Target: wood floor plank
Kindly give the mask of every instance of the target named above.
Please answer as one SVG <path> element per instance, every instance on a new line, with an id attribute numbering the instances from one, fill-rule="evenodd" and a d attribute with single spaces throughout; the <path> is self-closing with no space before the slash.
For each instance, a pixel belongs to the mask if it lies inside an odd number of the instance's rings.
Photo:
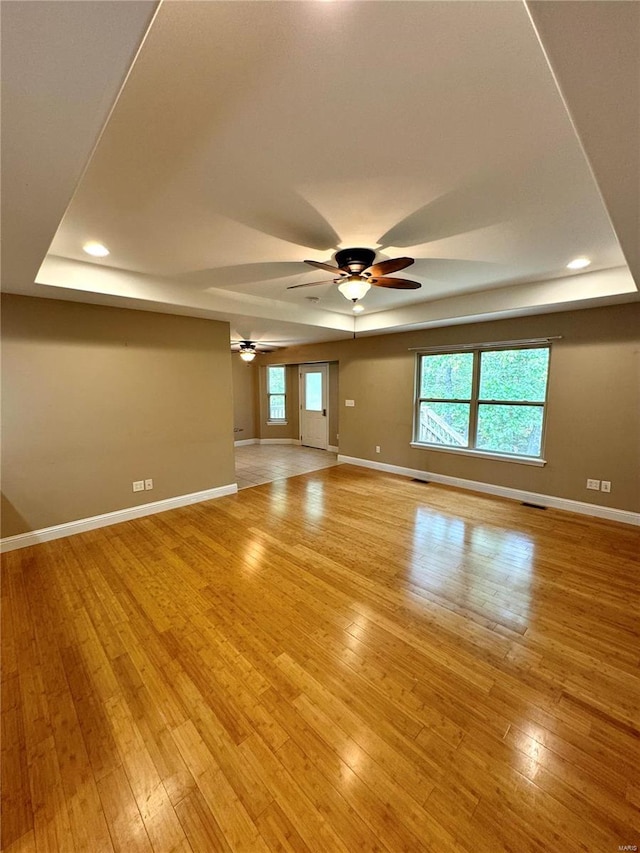
<path id="1" fill-rule="evenodd" d="M 200 790 L 196 788 L 181 800 L 176 807 L 176 812 L 181 822 L 184 831 L 194 851 L 216 851 L 216 853 L 230 853 L 233 848 L 228 844 L 223 831 L 215 820 Z"/>
<path id="2" fill-rule="evenodd" d="M 303 779 L 297 779 L 289 773 L 276 756 L 255 734 L 240 745 L 240 750 L 245 760 L 248 771 L 257 775 L 274 794 L 275 800 L 310 850 L 314 853 L 321 853 L 326 850 L 334 850 L 340 853 L 345 853 L 350 849 L 326 819 L 325 810 L 320 810 L 314 805 L 312 792 L 307 790 Z"/>
<path id="3" fill-rule="evenodd" d="M 8 853 L 133 851 L 137 853 L 267 853 L 413 852 L 476 853 L 572 851 L 591 853 L 640 843 L 640 594 L 640 530 L 551 510 L 541 514 L 513 502 L 341 465 L 230 496 L 6 554 L 2 563 L 2 849 Z"/>
<path id="4" fill-rule="evenodd" d="M 104 814 L 107 821 L 114 849 L 119 853 L 152 853 L 152 847 L 128 780 L 123 768 L 119 767 L 102 776 L 97 782 L 97 786 Z"/>
<path id="5" fill-rule="evenodd" d="M 177 729 L 173 733 L 184 759 L 194 770 L 197 784 L 202 796 L 231 849 L 245 852 L 267 850 L 266 846 L 249 814 L 229 781 L 200 736 L 195 726 L 189 721 Z"/>
<path id="6" fill-rule="evenodd" d="M 190 847 L 146 744 L 135 722 L 131 709 L 122 696 L 110 698 L 106 704 L 114 735 L 127 777 L 146 830 L 156 853 L 178 851 L 189 851 Z"/>
<path id="7" fill-rule="evenodd" d="M 5 853 L 36 853 L 35 834 L 33 830 L 32 830 L 17 839 L 8 846 L 3 846 L 2 849 Z"/>
<path id="8" fill-rule="evenodd" d="M 27 835 L 34 825 L 24 727 L 24 713 L 20 691 L 19 677 L 16 673 L 2 680 L 2 720 L 0 760 L 1 764 L 1 789 L 3 793 L 2 848 L 7 848 L 14 842 Z"/>
<path id="9" fill-rule="evenodd" d="M 302 839 L 277 803 L 273 802 L 256 819 L 257 826 L 269 850 L 278 851 L 282 853 L 309 853 L 309 848 Z"/>

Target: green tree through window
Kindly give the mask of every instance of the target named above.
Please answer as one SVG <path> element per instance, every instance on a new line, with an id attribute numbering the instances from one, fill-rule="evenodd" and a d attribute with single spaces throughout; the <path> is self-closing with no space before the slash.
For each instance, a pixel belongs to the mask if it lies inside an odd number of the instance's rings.
<path id="1" fill-rule="evenodd" d="M 286 375 L 284 366 L 267 366 L 267 373 L 268 420 L 271 422 L 276 421 L 286 421 Z"/>
<path id="2" fill-rule="evenodd" d="M 541 457 L 549 358 L 549 346 L 492 349 L 419 355 L 419 394 L 416 407 L 415 441 L 420 444 L 485 451 L 507 456 L 511 455 L 537 458 Z"/>

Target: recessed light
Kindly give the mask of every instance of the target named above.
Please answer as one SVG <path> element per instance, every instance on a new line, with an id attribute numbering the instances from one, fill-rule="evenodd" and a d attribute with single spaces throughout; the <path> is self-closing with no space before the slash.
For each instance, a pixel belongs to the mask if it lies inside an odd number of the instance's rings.
<path id="1" fill-rule="evenodd" d="M 584 257 L 579 257 L 574 259 L 567 264 L 567 268 L 573 270 L 577 270 L 585 268 L 591 264 L 591 259 Z"/>
<path id="2" fill-rule="evenodd" d="M 84 252 L 94 257 L 105 257 L 110 254 L 109 250 L 102 244 L 97 242 L 92 241 L 84 244 L 83 249 Z"/>
<path id="3" fill-rule="evenodd" d="M 365 307 L 361 305 L 357 304 L 352 309 L 354 313 L 362 313 L 365 309 Z"/>

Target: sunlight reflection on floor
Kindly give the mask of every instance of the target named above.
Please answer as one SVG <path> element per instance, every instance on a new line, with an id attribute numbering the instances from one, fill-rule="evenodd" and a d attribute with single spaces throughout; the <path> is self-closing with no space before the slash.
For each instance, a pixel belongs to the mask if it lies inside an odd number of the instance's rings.
<path id="1" fill-rule="evenodd" d="M 485 524 L 477 525 L 465 520 L 444 514 L 427 507 L 417 507 L 415 514 L 412 556 L 410 566 L 410 580 L 421 588 L 449 596 L 455 594 L 457 601 L 470 605 L 480 605 L 496 613 L 511 612 L 524 619 L 528 614 L 531 596 L 530 591 L 535 552 L 535 544 L 532 538 L 521 531 L 515 531 Z"/>

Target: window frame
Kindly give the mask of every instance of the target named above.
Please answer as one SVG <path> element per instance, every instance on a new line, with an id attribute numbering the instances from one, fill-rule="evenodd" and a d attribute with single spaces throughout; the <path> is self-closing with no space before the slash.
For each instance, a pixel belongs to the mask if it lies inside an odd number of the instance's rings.
<path id="1" fill-rule="evenodd" d="M 417 350 L 415 378 L 413 428 L 411 447 L 419 449 L 463 455 L 538 466 L 546 465 L 544 454 L 547 424 L 549 384 L 552 350 L 550 342 L 521 343 L 510 342 L 505 344 L 495 345 L 461 346 L 457 347 Z M 532 349 L 547 349 L 548 355 L 544 401 L 519 400 L 497 400 L 480 398 L 481 361 L 483 353 L 502 351 L 528 350 Z M 498 405 L 538 407 L 542 410 L 542 423 L 540 443 L 540 456 L 532 456 L 477 448 L 479 411 L 481 405 Z M 460 354 L 473 354 L 471 397 L 454 399 L 422 397 L 422 359 L 431 355 L 457 355 Z M 430 443 L 419 440 L 420 418 L 421 403 L 458 403 L 469 405 L 468 440 L 468 447 Z"/>
<path id="2" fill-rule="evenodd" d="M 288 424 L 287 411 L 288 396 L 287 391 L 287 376 L 286 365 L 266 365 L 266 386 L 267 408 L 267 424 L 272 425 L 284 425 Z M 270 389 L 270 372 L 272 368 L 282 369 L 284 373 L 284 386 L 285 390 L 282 392 L 272 392 Z M 273 418 L 271 415 L 271 397 L 284 397 L 284 418 Z"/>

